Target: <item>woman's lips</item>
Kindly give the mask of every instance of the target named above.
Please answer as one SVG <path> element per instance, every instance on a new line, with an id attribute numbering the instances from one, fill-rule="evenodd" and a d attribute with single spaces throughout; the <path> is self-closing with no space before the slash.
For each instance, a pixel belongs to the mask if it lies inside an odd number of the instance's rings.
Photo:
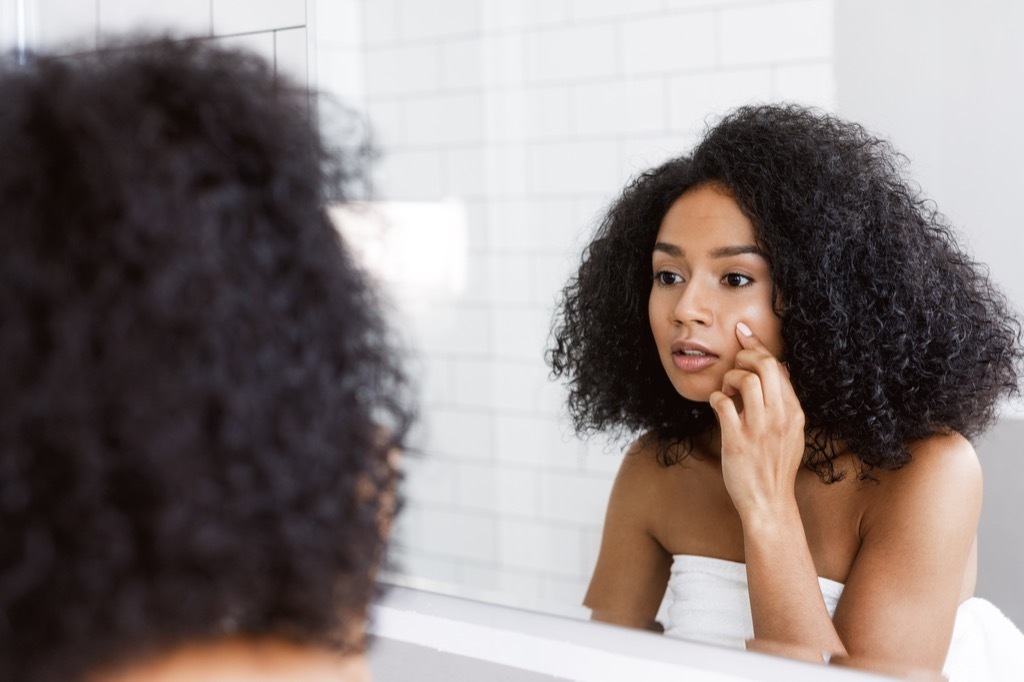
<path id="1" fill-rule="evenodd" d="M 673 361 L 677 369 L 686 372 L 698 372 L 710 366 L 719 360 L 718 356 L 700 351 L 686 351 L 678 350 L 673 352 Z"/>
<path id="2" fill-rule="evenodd" d="M 708 346 L 695 339 L 676 339 L 672 343 L 670 348 L 674 365 L 679 370 L 686 373 L 694 373 L 699 372 L 713 365 L 721 358 L 712 352 Z"/>

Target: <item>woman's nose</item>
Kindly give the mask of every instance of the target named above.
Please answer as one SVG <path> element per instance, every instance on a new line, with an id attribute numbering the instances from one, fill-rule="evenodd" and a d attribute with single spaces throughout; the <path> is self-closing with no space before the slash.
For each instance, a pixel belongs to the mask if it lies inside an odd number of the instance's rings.
<path id="1" fill-rule="evenodd" d="M 706 326 L 710 324 L 713 318 L 711 310 L 708 292 L 704 286 L 696 279 L 692 279 L 682 287 L 673 312 L 674 322 L 681 324 L 688 324 L 693 323 Z"/>

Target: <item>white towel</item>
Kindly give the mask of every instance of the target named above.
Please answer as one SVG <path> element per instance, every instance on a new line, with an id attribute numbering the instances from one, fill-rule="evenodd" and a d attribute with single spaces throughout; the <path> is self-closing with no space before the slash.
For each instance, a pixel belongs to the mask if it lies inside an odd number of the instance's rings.
<path id="1" fill-rule="evenodd" d="M 1024 682 L 1024 634 L 995 606 L 982 598 L 971 598 L 962 603 L 958 609 L 952 640 L 943 672 L 951 682 L 973 682 L 980 681 L 1003 682 Z"/>
<path id="2" fill-rule="evenodd" d="M 668 602 L 663 623 L 667 635 L 744 649 L 746 640 L 754 637 L 745 564 L 714 558 L 690 555 L 675 555 L 666 597 Z M 843 588 L 843 584 L 824 578 L 819 578 L 819 584 L 830 616 L 833 615 Z"/>
<path id="3" fill-rule="evenodd" d="M 700 556 L 676 555 L 673 562 L 662 620 L 666 635 L 741 648 L 753 635 L 745 564 Z M 1024 635 L 996 606 L 981 598 L 971 598 L 959 605 L 952 639 L 943 672 L 951 682 L 1024 682 Z M 819 583 L 829 614 L 833 615 L 844 586 L 840 583 L 819 577 Z"/>

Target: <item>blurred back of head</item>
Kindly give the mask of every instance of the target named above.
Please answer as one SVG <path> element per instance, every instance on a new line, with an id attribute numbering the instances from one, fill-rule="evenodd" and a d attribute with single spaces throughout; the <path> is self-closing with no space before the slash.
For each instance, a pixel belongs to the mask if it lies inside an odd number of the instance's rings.
<path id="1" fill-rule="evenodd" d="M 363 648 L 362 624 L 384 546 L 382 522 L 394 501 L 388 453 L 401 444 L 410 416 L 374 296 L 325 215 L 324 200 L 342 198 L 363 176 L 359 153 L 331 154 L 309 121 L 307 92 L 280 79 L 257 57 L 203 43 L 161 40 L 66 60 L 36 58 L 25 68 L 6 63 L 0 72 L 0 624 L 0 680 L 70 679 L 127 657 L 220 638 L 273 638 L 353 653 Z"/>

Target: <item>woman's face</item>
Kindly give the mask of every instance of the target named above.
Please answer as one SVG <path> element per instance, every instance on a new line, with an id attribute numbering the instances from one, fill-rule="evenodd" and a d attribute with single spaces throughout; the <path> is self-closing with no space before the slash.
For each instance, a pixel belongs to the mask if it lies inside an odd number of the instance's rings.
<path id="1" fill-rule="evenodd" d="M 673 203 L 662 221 L 652 255 L 653 281 L 649 302 L 649 315 L 653 334 L 664 369 L 678 393 L 692 401 L 707 402 L 711 392 L 722 389 L 723 374 L 734 367 L 736 353 L 741 349 L 736 333 L 736 324 L 743 321 L 778 358 L 782 351 L 781 320 L 774 312 L 772 297 L 773 285 L 766 256 L 756 243 L 754 226 L 726 191 L 719 187 L 706 185 L 689 190 Z"/>

